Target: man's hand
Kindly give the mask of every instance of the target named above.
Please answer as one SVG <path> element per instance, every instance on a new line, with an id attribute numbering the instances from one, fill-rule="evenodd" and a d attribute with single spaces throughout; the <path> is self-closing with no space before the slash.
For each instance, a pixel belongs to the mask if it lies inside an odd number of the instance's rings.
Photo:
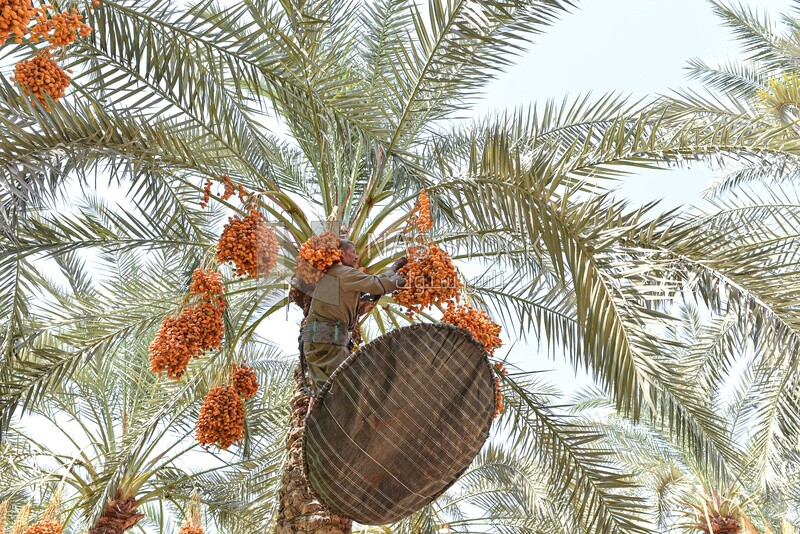
<path id="1" fill-rule="evenodd" d="M 363 315 L 368 313 L 372 311 L 375 306 L 377 301 L 365 300 L 360 300 L 359 303 L 358 314 Z"/>
<path id="2" fill-rule="evenodd" d="M 396 273 L 396 272 L 408 263 L 408 259 L 407 256 L 403 256 L 395 261 L 389 268 L 389 270 Z"/>

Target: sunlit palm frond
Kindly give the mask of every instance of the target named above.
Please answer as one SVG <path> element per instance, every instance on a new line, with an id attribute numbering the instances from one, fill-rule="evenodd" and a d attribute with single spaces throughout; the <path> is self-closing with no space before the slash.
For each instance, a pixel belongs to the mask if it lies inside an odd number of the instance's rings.
<path id="1" fill-rule="evenodd" d="M 389 61 L 395 65 L 394 75 L 384 87 L 393 89 L 381 99 L 385 104 L 394 131 L 388 145 L 389 153 L 408 147 L 426 123 L 431 123 L 443 117 L 472 98 L 514 54 L 522 48 L 529 37 L 553 22 L 571 6 L 571 2 L 551 1 L 534 4 L 527 3 L 473 2 L 455 0 L 444 3 L 428 2 L 427 13 L 413 4 L 409 4 L 414 22 L 411 36 Z"/>
<path id="2" fill-rule="evenodd" d="M 766 88 L 769 78 L 764 74 L 763 69 L 756 66 L 740 62 L 726 62 L 718 65 L 714 64 L 709 64 L 699 59 L 691 59 L 689 63 L 689 77 L 699 81 L 712 90 L 721 91 L 746 101 L 752 99 L 758 90 Z"/>
<path id="3" fill-rule="evenodd" d="M 779 59 L 780 51 L 785 45 L 785 41 L 778 33 L 772 21 L 764 14 L 760 14 L 751 8 L 743 5 L 731 6 L 712 0 L 712 5 L 715 12 L 725 25 L 729 27 L 736 37 L 737 41 L 743 45 L 745 52 L 749 54 L 749 59 L 761 61 L 771 66 L 775 66 L 781 63 Z"/>

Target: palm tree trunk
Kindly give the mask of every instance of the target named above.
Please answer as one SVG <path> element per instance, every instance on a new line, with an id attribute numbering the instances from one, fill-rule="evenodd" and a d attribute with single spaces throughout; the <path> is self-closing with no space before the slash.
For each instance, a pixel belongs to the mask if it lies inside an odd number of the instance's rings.
<path id="1" fill-rule="evenodd" d="M 103 514 L 86 534 L 121 534 L 133 528 L 145 516 L 138 511 L 134 497 L 123 498 L 118 492 L 113 500 L 109 500 Z"/>
<path id="2" fill-rule="evenodd" d="M 295 374 L 296 385 L 291 402 L 291 415 L 290 428 L 286 445 L 287 453 L 283 471 L 279 496 L 280 501 L 275 534 L 309 533 L 314 534 L 350 534 L 352 530 L 352 521 L 348 518 L 334 514 L 311 494 L 304 475 L 302 448 L 305 416 L 308 410 L 309 397 L 302 393 L 299 367 Z"/>

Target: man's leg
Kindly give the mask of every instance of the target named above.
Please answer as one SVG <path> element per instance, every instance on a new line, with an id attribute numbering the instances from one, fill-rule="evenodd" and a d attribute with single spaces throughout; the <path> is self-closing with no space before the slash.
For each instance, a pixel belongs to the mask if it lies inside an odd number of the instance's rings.
<path id="1" fill-rule="evenodd" d="M 318 343 L 309 343 L 307 342 L 303 344 L 303 350 L 308 366 L 309 378 L 318 391 L 323 386 L 333 372 L 347 357 L 350 354 L 346 347 L 337 345 Z"/>

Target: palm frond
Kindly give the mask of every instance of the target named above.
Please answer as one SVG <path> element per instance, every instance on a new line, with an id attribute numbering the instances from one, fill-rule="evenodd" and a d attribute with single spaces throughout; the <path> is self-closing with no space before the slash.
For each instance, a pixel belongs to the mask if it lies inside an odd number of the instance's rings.
<path id="1" fill-rule="evenodd" d="M 648 532 L 643 516 L 644 506 L 639 499 L 628 494 L 634 487 L 631 478 L 617 469 L 610 450 L 604 448 L 599 442 L 601 435 L 585 427 L 576 425 L 554 414 L 548 406 L 548 400 L 539 397 L 524 382 L 508 375 L 504 384 L 506 404 L 511 412 L 506 419 L 516 435 L 516 445 L 531 451 L 533 457 L 541 464 L 551 486 L 553 498 L 559 503 L 559 509 L 571 510 L 583 531 L 603 533 L 608 532 Z"/>
<path id="2" fill-rule="evenodd" d="M 760 66 L 739 62 L 726 62 L 719 65 L 710 65 L 697 58 L 690 60 L 687 68 L 690 79 L 698 80 L 711 89 L 715 91 L 723 92 L 744 100 L 752 99 L 758 90 L 765 88 L 769 80 Z"/>
<path id="3" fill-rule="evenodd" d="M 427 14 L 413 4 L 409 4 L 414 24 L 413 34 L 388 61 L 395 66 L 394 75 L 384 87 L 393 87 L 392 91 L 380 99 L 385 103 L 394 130 L 387 149 L 390 154 L 399 149 L 404 149 L 425 123 L 435 121 L 447 115 L 457 106 L 469 101 L 524 45 L 526 38 L 552 23 L 573 4 L 567 1 L 549 1 L 535 4 L 509 2 L 505 3 L 490 1 L 471 3 L 459 0 L 444 3 L 432 1 L 427 4 Z"/>
<path id="4" fill-rule="evenodd" d="M 738 42 L 742 44 L 750 59 L 762 61 L 768 64 L 774 62 L 778 51 L 783 45 L 782 39 L 777 33 L 772 23 L 766 15 L 760 16 L 750 7 L 740 5 L 732 7 L 713 0 L 711 1 L 715 13 L 734 34 Z"/>

